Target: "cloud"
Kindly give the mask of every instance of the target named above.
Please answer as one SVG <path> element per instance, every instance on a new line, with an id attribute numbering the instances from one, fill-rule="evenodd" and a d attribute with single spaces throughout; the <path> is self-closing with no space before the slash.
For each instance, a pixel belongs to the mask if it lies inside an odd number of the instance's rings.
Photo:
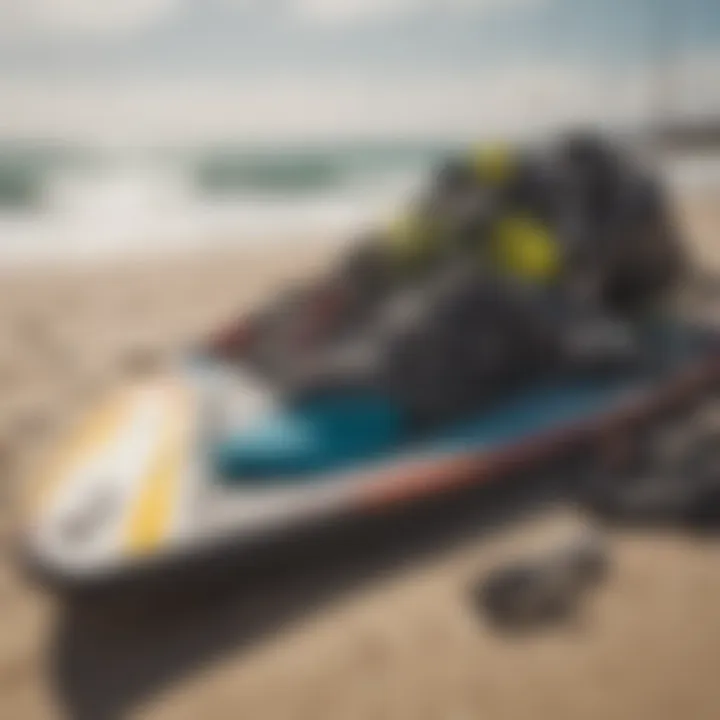
<path id="1" fill-rule="evenodd" d="M 400 15 L 417 8 L 421 4 L 416 0 L 297 0 L 288 4 L 287 9 L 295 15 L 303 19 L 327 25 L 345 24 Z"/>
<path id="2" fill-rule="evenodd" d="M 478 74 L 399 77 L 351 77 L 346 74 L 265 76 L 241 82 L 227 79 L 177 78 L 171 81 L 158 78 L 106 84 L 79 80 L 64 85 L 15 81 L 0 83 L 0 136 L 52 137 L 127 143 L 237 141 L 342 137 L 346 136 L 453 137 L 458 139 L 539 131 L 559 125 L 595 122 L 639 122 L 647 117 L 650 96 L 646 77 L 641 68 L 615 72 L 547 63 L 531 65 L 520 64 Z"/>
<path id="3" fill-rule="evenodd" d="M 53 36 L 108 36 L 126 34 L 145 28 L 171 16 L 183 4 L 196 4 L 200 8 L 205 0 L 0 0 L 0 36 L 23 40 Z M 291 18 L 311 25 L 333 27 L 380 22 L 428 11 L 447 13 L 481 13 L 523 8 L 554 1 L 550 0 L 277 0 L 271 5 L 265 0 L 223 0 L 226 7 L 240 12 L 255 8 L 268 10 L 276 19 Z"/>
<path id="4" fill-rule="evenodd" d="M 364 22 L 373 22 L 430 10 L 435 10 L 450 14 L 459 12 L 476 14 L 494 11 L 517 9 L 542 4 L 552 0 L 289 0 L 285 7 L 302 19 L 326 25 L 353 24 Z"/>
<path id="5" fill-rule="evenodd" d="M 37 36 L 45 37 L 50 36 L 103 35 L 122 34 L 149 26 L 171 13 L 183 0 L 0 0 L 0 32 L 20 39 Z"/>
<path id="6" fill-rule="evenodd" d="M 488 12 L 523 9 L 553 2 L 555 0 L 280 0 L 274 9 L 279 15 L 292 18 L 316 25 L 331 27 L 377 23 L 430 11 L 453 14 L 462 13 L 483 14 Z M 224 0 L 229 6 L 247 8 L 253 5 L 263 6 L 268 0 Z"/>

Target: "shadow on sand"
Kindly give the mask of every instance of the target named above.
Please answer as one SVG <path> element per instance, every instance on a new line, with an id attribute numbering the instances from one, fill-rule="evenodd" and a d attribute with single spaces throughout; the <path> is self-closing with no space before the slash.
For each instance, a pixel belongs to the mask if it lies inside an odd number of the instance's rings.
<path id="1" fill-rule="evenodd" d="M 51 667 L 55 690 L 65 712 L 72 718 L 99 720 L 121 717 L 156 693 L 232 651 L 237 652 L 286 627 L 374 578 L 468 539 L 481 536 L 550 504 L 571 499 L 569 475 L 547 474 L 542 477 L 516 479 L 496 487 L 470 490 L 431 506 L 422 506 L 369 521 L 360 526 L 319 534 L 307 540 L 226 569 L 220 576 L 185 584 L 182 588 L 142 598 L 134 597 L 107 606 L 89 607 L 85 602 L 65 605 L 52 646 Z"/>

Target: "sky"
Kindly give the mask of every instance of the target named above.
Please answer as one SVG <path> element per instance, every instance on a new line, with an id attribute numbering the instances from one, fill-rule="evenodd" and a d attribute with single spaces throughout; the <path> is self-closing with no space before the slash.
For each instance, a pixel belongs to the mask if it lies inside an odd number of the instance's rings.
<path id="1" fill-rule="evenodd" d="M 367 136 L 450 137 L 522 132 L 576 122 L 638 123 L 659 107 L 679 118 L 720 115 L 720 3 L 716 0 L 237 0 L 0 0 L 0 138 L 51 138 L 116 143 L 165 143 Z M 662 85 L 657 82 L 657 67 L 664 68 Z"/>

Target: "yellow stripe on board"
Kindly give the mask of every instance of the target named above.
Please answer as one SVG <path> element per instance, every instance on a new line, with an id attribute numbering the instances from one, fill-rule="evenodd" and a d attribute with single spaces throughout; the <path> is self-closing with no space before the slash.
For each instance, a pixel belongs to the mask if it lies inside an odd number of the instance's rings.
<path id="1" fill-rule="evenodd" d="M 118 434 L 120 428 L 128 418 L 132 404 L 133 392 L 126 391 L 115 395 L 95 412 L 87 416 L 73 431 L 50 460 L 41 477 L 35 493 L 33 505 L 37 510 L 41 510 L 51 498 L 82 464 L 98 456 Z"/>
<path id="2" fill-rule="evenodd" d="M 149 464 L 147 473 L 143 479 L 136 504 L 131 513 L 127 530 L 126 547 L 129 552 L 136 555 L 145 554 L 155 549 L 167 535 L 178 498 L 179 484 L 186 456 L 187 434 L 189 423 L 185 394 L 178 388 L 170 388 L 168 392 L 167 405 L 157 448 Z"/>

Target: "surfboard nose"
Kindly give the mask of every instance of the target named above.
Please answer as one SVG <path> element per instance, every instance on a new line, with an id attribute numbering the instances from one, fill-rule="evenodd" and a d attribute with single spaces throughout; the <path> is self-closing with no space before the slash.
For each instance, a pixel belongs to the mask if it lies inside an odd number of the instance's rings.
<path id="1" fill-rule="evenodd" d="M 59 574 L 96 573 L 158 550 L 172 536 L 179 508 L 190 443 L 189 433 L 191 421 L 187 389 L 179 379 L 163 377 L 121 388 L 88 414 L 60 443 L 48 459 L 30 503 L 24 544 L 33 564 L 48 567 Z"/>

